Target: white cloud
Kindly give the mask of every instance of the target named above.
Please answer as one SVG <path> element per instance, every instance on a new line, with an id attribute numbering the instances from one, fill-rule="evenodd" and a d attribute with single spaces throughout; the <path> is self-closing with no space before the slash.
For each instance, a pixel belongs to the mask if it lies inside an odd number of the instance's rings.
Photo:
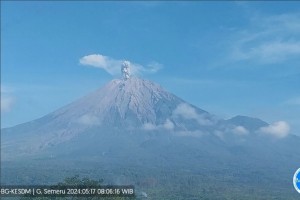
<path id="1" fill-rule="evenodd" d="M 299 24 L 300 13 L 283 13 L 285 14 L 273 15 L 265 17 L 262 18 L 261 16 L 257 17 L 257 19 L 253 21 L 256 22 L 260 20 L 263 20 L 264 23 L 260 25 L 263 26 L 268 26 L 268 28 L 276 29 L 276 30 L 284 32 L 287 30 L 288 30 L 296 32 L 300 32 L 300 22 Z"/>
<path id="2" fill-rule="evenodd" d="M 142 129 L 145 130 L 149 131 L 156 130 L 172 130 L 174 129 L 174 125 L 172 121 L 170 119 L 166 119 L 165 123 L 157 125 L 151 123 L 147 123 L 143 124 Z"/>
<path id="3" fill-rule="evenodd" d="M 282 138 L 286 137 L 289 133 L 290 129 L 290 127 L 288 123 L 284 121 L 280 121 L 273 123 L 268 126 L 260 128 L 260 132 L 265 133 L 263 134 L 271 135 L 278 138 Z"/>
<path id="4" fill-rule="evenodd" d="M 292 57 L 299 56 L 300 56 L 300 42 L 278 41 L 268 41 L 270 42 L 265 42 L 252 47 L 249 49 L 244 48 L 240 48 L 236 49 L 233 53 L 233 58 L 236 60 L 255 60 L 263 64 L 267 64 L 278 63 L 282 62 Z"/>
<path id="5" fill-rule="evenodd" d="M 180 116 L 186 119 L 190 119 L 195 120 L 201 125 L 212 125 L 213 123 L 212 121 L 208 119 L 203 115 L 197 113 L 195 109 L 191 106 L 185 103 L 180 103 L 173 112 L 173 114 L 176 118 L 176 116 Z"/>
<path id="6" fill-rule="evenodd" d="M 295 97 L 297 98 L 293 98 L 286 101 L 285 104 L 294 105 L 298 105 L 299 107 L 300 103 L 300 97 Z"/>
<path id="7" fill-rule="evenodd" d="M 94 67 L 101 68 L 109 73 L 109 74 L 114 75 L 120 74 L 120 67 L 122 63 L 122 60 L 115 60 L 103 55 L 99 54 L 91 54 L 93 55 L 88 55 L 83 57 L 79 60 L 80 64 L 85 65 L 93 66 Z"/>
<path id="8" fill-rule="evenodd" d="M 299 36 L 300 32 L 300 14 L 295 13 L 293 14 L 287 14 L 267 16 L 258 15 L 251 18 L 250 26 L 246 29 L 239 31 L 235 39 L 232 43 L 231 55 L 230 58 L 233 61 L 251 61 L 262 64 L 268 64 L 281 63 L 288 60 L 293 59 L 299 59 L 300 55 L 300 40 Z"/>
<path id="9" fill-rule="evenodd" d="M 5 96 L 1 95 L 1 112 L 7 112 L 11 111 L 12 107 L 14 103 L 14 98 L 13 98 L 9 96 Z"/>
<path id="10" fill-rule="evenodd" d="M 78 119 L 78 123 L 85 125 L 99 125 L 100 123 L 100 121 L 96 116 L 92 115 L 86 114 L 82 116 Z"/>
<path id="11" fill-rule="evenodd" d="M 155 125 L 151 123 L 147 123 L 143 124 L 143 127 L 141 127 L 145 130 L 149 131 L 158 129 L 159 128 Z"/>
<path id="12" fill-rule="evenodd" d="M 173 130 L 174 129 L 174 125 L 172 121 L 168 119 L 167 119 L 165 123 L 163 124 L 163 128 L 167 129 L 168 130 Z"/>
<path id="13" fill-rule="evenodd" d="M 180 115 L 187 119 L 196 119 L 198 118 L 198 114 L 197 114 L 195 109 L 189 105 L 185 103 L 181 103 L 183 104 L 179 104 L 173 112 L 174 115 Z"/>
<path id="14" fill-rule="evenodd" d="M 147 71 L 145 72 L 154 73 L 155 73 L 162 69 L 163 65 L 159 63 L 155 62 L 152 62 L 146 66 L 148 67 L 143 69 Z"/>
<path id="15" fill-rule="evenodd" d="M 11 110 L 14 104 L 15 100 L 15 99 L 12 95 L 12 90 L 8 87 L 1 85 L 1 113 L 12 111 Z"/>
<path id="16" fill-rule="evenodd" d="M 241 126 L 238 126 L 234 127 L 232 131 L 233 131 L 234 134 L 241 135 L 247 135 L 249 132 L 245 127 Z"/>
<path id="17" fill-rule="evenodd" d="M 91 54 L 80 58 L 79 63 L 83 65 L 90 66 L 103 69 L 104 70 L 110 74 L 115 76 L 116 75 L 120 75 L 121 67 L 122 63 L 126 60 L 122 60 L 114 59 L 110 57 L 99 54 Z M 135 63 L 130 62 L 131 73 L 134 75 L 139 75 L 145 73 L 155 73 L 161 69 L 162 65 L 156 62 L 153 62 L 145 66 Z"/>
<path id="18" fill-rule="evenodd" d="M 226 139 L 225 138 L 225 134 L 224 131 L 216 130 L 212 133 L 222 140 Z"/>

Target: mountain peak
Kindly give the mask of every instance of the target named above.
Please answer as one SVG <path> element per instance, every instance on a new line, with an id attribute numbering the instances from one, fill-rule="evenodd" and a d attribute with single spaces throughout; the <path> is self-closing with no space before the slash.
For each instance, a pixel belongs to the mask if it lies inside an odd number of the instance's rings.
<path id="1" fill-rule="evenodd" d="M 255 131 L 262 127 L 264 127 L 268 125 L 268 123 L 260 119 L 246 116 L 238 115 L 232 118 L 226 121 L 237 126 L 242 126 L 248 130 L 251 131 Z"/>
<path id="2" fill-rule="evenodd" d="M 167 117 L 171 115 L 173 111 L 179 103 L 184 102 L 181 99 L 166 91 L 159 85 L 148 80 L 141 79 L 136 77 L 118 79 L 114 79 L 108 83 L 102 88 L 60 109 L 52 114 L 52 118 L 56 118 L 65 121 L 70 121 L 73 123 L 80 123 L 88 125 L 110 126 L 117 127 L 141 127 L 144 123 L 160 124 L 167 120 Z"/>

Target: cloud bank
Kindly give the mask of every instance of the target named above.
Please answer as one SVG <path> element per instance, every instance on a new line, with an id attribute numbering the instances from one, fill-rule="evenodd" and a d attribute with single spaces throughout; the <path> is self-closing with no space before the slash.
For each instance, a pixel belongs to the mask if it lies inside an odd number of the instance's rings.
<path id="1" fill-rule="evenodd" d="M 175 126 L 174 126 L 173 122 L 169 119 L 165 119 L 167 120 L 162 124 L 156 125 L 151 123 L 147 123 L 143 124 L 143 125 L 142 129 L 147 131 L 160 130 L 173 130 Z"/>
<path id="2" fill-rule="evenodd" d="M 120 71 L 122 63 L 126 60 L 122 60 L 114 59 L 110 57 L 99 54 L 91 54 L 80 58 L 79 63 L 86 66 L 89 66 L 103 69 L 104 70 L 108 73 L 114 76 L 119 75 L 120 75 Z M 144 73 L 155 73 L 161 69 L 162 65 L 156 62 L 153 62 L 145 66 L 136 63 L 130 62 L 131 64 L 130 69 L 132 74 L 135 75 L 140 75 Z"/>
<path id="3" fill-rule="evenodd" d="M 260 132 L 262 132 L 264 134 L 270 135 L 278 138 L 282 138 L 286 137 L 289 133 L 290 129 L 290 127 L 288 123 L 284 121 L 280 121 L 273 123 L 268 126 L 260 128 Z"/>
<path id="4" fill-rule="evenodd" d="M 238 126 L 234 127 L 232 131 L 233 131 L 234 134 L 239 135 L 247 135 L 249 132 L 245 127 L 241 126 Z"/>
<path id="5" fill-rule="evenodd" d="M 250 19 L 250 23 L 249 28 L 239 31 L 236 36 L 235 41 L 232 42 L 231 57 L 232 61 L 251 61 L 255 62 L 259 64 L 272 64 L 281 63 L 287 61 L 291 59 L 299 59 L 300 55 L 300 40 L 299 36 L 300 32 L 300 22 L 299 24 L 300 13 L 288 13 L 290 14 L 272 15 L 268 16 L 258 15 L 254 16 Z"/>
<path id="6" fill-rule="evenodd" d="M 1 112 L 7 112 L 11 111 L 12 108 L 14 103 L 14 99 L 12 97 L 2 96 L 1 97 Z"/>
<path id="7" fill-rule="evenodd" d="M 300 106 L 300 97 L 297 97 L 290 99 L 283 103 L 290 105 L 293 105 Z"/>
<path id="8" fill-rule="evenodd" d="M 203 115 L 197 113 L 195 109 L 191 106 L 185 103 L 180 103 L 173 112 L 173 114 L 176 118 L 176 116 L 180 116 L 184 118 L 185 119 L 195 120 L 201 125 L 212 125 L 213 123 L 212 121 L 208 119 Z"/>
<path id="9" fill-rule="evenodd" d="M 13 107 L 15 100 L 16 99 L 12 96 L 11 91 L 10 89 L 2 85 L 1 86 L 1 113 L 3 113 L 11 111 L 12 107 Z"/>

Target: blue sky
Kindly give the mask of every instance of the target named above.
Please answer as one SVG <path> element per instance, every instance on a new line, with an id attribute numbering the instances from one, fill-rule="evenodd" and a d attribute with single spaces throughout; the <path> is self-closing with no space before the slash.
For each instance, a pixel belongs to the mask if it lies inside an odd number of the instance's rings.
<path id="1" fill-rule="evenodd" d="M 118 75 L 113 69 L 119 61 L 128 60 L 136 66 L 138 76 L 155 81 L 174 94 L 199 107 L 223 118 L 229 118 L 239 114 L 260 118 L 268 122 L 284 121 L 288 123 L 292 133 L 300 135 L 300 2 L 239 2 L 198 2 L 194 1 L 186 2 L 117 2 L 45 1 L 1 2 L 1 127 L 8 127 L 38 118 L 91 92 Z M 104 63 L 91 65 L 82 62 L 84 58 L 92 60 L 91 54 L 97 59 L 101 58 Z"/>

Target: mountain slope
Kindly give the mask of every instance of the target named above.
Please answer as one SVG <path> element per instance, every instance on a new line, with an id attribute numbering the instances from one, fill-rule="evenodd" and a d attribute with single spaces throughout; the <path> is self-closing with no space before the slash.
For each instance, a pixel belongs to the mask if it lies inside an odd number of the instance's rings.
<path id="1" fill-rule="evenodd" d="M 110 180 L 109 184 L 133 184 L 142 189 L 152 191 L 152 199 L 175 199 L 171 194 L 175 188 L 187 188 L 176 194 L 176 198 L 183 199 L 213 199 L 263 199 L 296 199 L 294 192 L 289 186 L 291 176 L 295 169 L 299 167 L 300 155 L 298 150 L 300 143 L 299 137 L 294 135 L 278 138 L 259 132 L 260 128 L 270 125 L 259 119 L 243 116 L 238 116 L 228 120 L 224 120 L 190 104 L 168 92 L 158 85 L 150 81 L 136 78 L 122 79 L 116 79 L 111 81 L 102 88 L 39 119 L 10 128 L 1 129 L 1 181 L 7 184 L 46 184 L 56 182 L 63 176 L 75 174 L 89 175 Z M 218 190 L 228 191 L 229 197 Z M 211 196 L 206 196 L 205 191 L 210 191 Z M 272 194 L 273 189 L 280 192 Z"/>
<path id="2" fill-rule="evenodd" d="M 206 130 L 211 128 L 210 125 L 215 122 L 215 117 L 207 112 L 191 105 L 174 95 L 166 91 L 160 86 L 150 81 L 132 77 L 126 80 L 116 79 L 112 80 L 102 88 L 90 94 L 39 119 L 7 129 L 1 129 L 3 140 L 2 146 L 4 151 L 14 152 L 18 151 L 23 156 L 27 153 L 33 153 L 54 145 L 65 142 L 91 129 L 115 129 L 128 131 L 132 130 L 141 131 L 147 131 L 162 130 L 167 131 Z M 18 144 L 17 146 L 12 144 Z"/>
<path id="3" fill-rule="evenodd" d="M 239 116 L 241 115 L 237 116 L 236 116 L 228 120 L 225 120 L 230 124 L 232 124 L 238 126 L 242 126 L 248 130 L 253 131 L 257 130 L 262 127 L 268 126 L 269 124 L 265 122 L 260 119 L 244 116 Z"/>

